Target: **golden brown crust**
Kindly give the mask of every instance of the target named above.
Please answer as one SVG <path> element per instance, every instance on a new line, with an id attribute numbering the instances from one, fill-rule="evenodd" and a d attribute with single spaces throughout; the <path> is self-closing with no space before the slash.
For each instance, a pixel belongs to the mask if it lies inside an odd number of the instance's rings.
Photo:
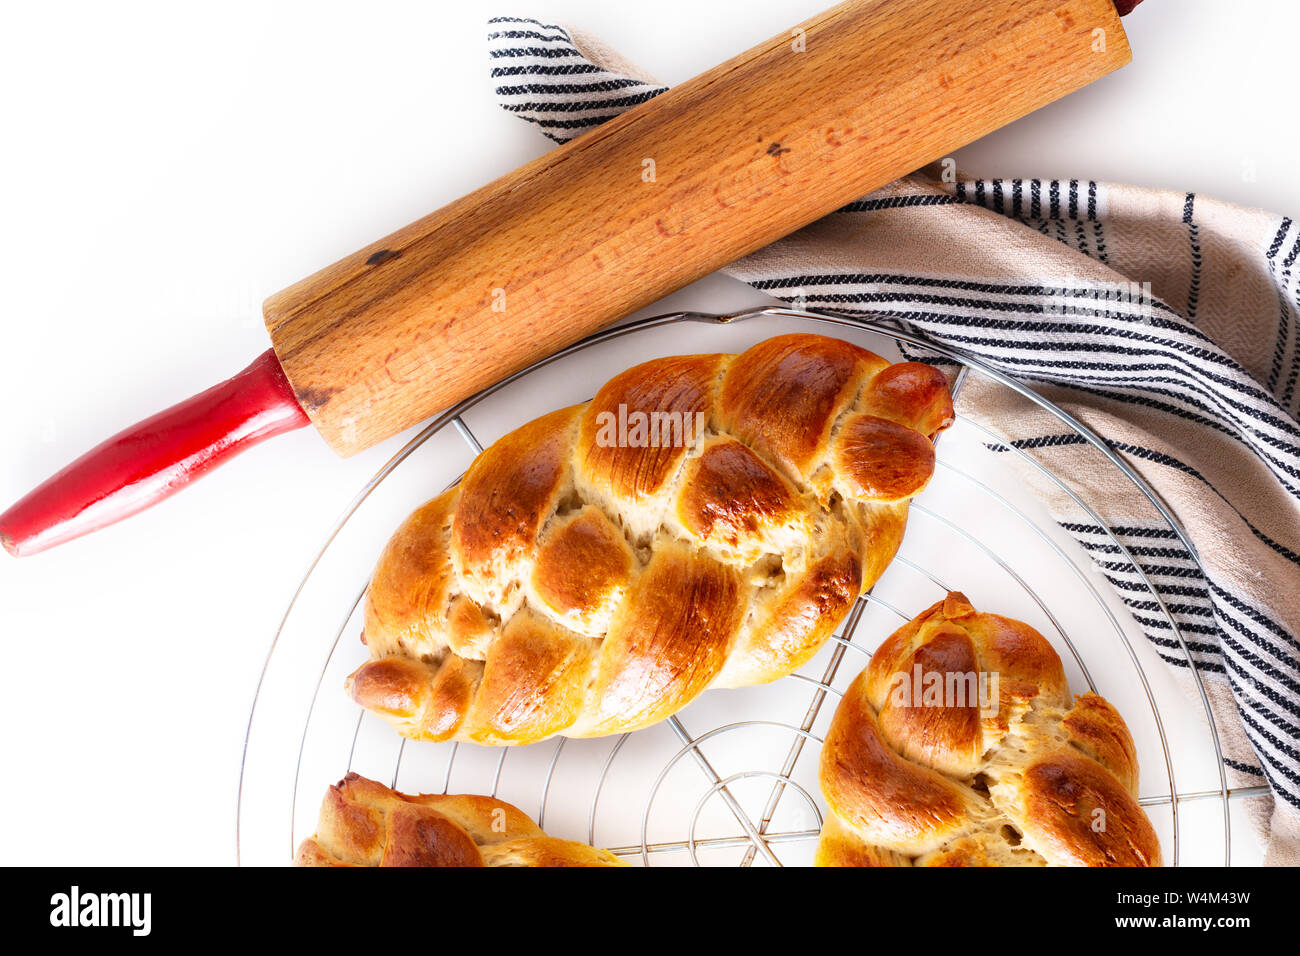
<path id="1" fill-rule="evenodd" d="M 975 611 L 963 595 L 953 592 L 887 638 L 845 694 L 833 718 L 822 752 L 820 783 L 830 811 L 816 861 L 825 866 L 917 865 L 922 866 L 1160 866 L 1160 842 L 1136 799 L 1137 767 L 1135 748 L 1122 719 L 1110 704 L 1093 693 L 1071 699 L 1059 657 L 1040 633 L 1020 621 Z"/>
<path id="2" fill-rule="evenodd" d="M 721 671 L 743 618 L 746 604 L 738 571 L 686 546 L 673 543 L 658 548 L 639 578 L 625 606 L 603 641 L 599 668 L 589 694 L 587 713 L 577 729 L 582 736 L 602 735 L 647 726 L 675 712 L 703 691 Z"/>
<path id="3" fill-rule="evenodd" d="M 635 557 L 619 529 L 598 509 L 588 505 L 574 515 L 556 519 L 540 544 L 531 582 L 539 600 L 558 617 L 562 624 L 575 631 L 598 637 L 608 629 L 609 619 L 625 593 L 636 565 Z"/>
<path id="4" fill-rule="evenodd" d="M 826 447 L 838 417 L 849 407 L 867 378 L 889 366 L 884 359 L 847 342 L 810 335 L 787 335 L 763 341 L 736 357 L 727 375 L 719 402 L 720 424 L 731 434 L 792 475 L 803 476 L 812 474 L 825 457 Z"/>
<path id="5" fill-rule="evenodd" d="M 371 658 L 348 679 L 351 697 L 411 737 L 496 744 L 532 742 L 554 734 L 590 736 L 630 730 L 667 717 L 711 686 L 739 686 L 777 679 L 807 661 L 891 560 L 902 538 L 909 502 L 934 471 L 933 434 L 953 421 L 952 405 L 942 373 L 910 362 L 897 366 L 848 342 L 812 335 L 786 335 L 764 341 L 739 355 L 681 356 L 650 361 L 612 378 L 589 404 L 551 413 L 506 435 L 475 459 L 460 485 L 414 512 L 386 547 L 368 590 L 365 639 Z"/>
<path id="6" fill-rule="evenodd" d="M 876 693 L 871 695 L 882 730 L 904 757 L 947 774 L 958 776 L 969 774 L 979 765 L 984 748 L 984 736 L 977 699 L 966 699 L 963 703 L 946 706 L 931 706 L 907 697 L 899 705 L 891 705 L 887 688 L 888 677 L 873 665 L 867 674 Z M 907 676 L 915 674 L 918 666 L 921 673 L 958 674 L 974 673 L 980 670 L 975 648 L 970 636 L 958 627 L 941 625 L 933 630 L 925 643 L 915 648 L 893 673 Z"/>
<path id="7" fill-rule="evenodd" d="M 682 491 L 678 499 L 679 516 L 683 526 L 696 538 L 732 552 L 740 550 L 747 541 L 750 545 L 745 554 L 752 561 L 762 554 L 781 551 L 779 536 L 784 527 L 807 518 L 795 489 L 753 451 L 738 441 L 724 437 L 706 443 L 700 454 L 688 463 Z"/>
<path id="8" fill-rule="evenodd" d="M 512 606 L 512 597 L 501 585 L 516 578 L 518 569 L 534 553 L 540 532 L 570 480 L 569 447 L 580 408 L 569 408 L 545 415 L 504 436 L 476 458 L 464 476 L 453 520 L 450 547 L 453 564 L 469 594 L 477 601 Z"/>
<path id="9" fill-rule="evenodd" d="M 519 867 L 605 867 L 626 865 L 606 851 L 577 842 L 544 836 L 511 840 L 484 846 L 482 850 L 484 866 Z"/>
<path id="10" fill-rule="evenodd" d="M 784 588 L 774 589 L 776 594 L 757 605 L 749 628 L 742 632 L 715 683 L 720 687 L 740 687 L 776 680 L 801 666 L 815 654 L 851 608 L 862 590 L 863 573 L 861 562 L 853 547 L 845 547 L 826 554 L 804 571 L 787 574 Z"/>
<path id="11" fill-rule="evenodd" d="M 582 844 L 549 837 L 517 807 L 493 798 L 470 795 L 406 795 L 351 772 L 330 789 L 323 800 L 316 834 L 301 843 L 295 856 L 295 866 L 371 866 L 464 867 L 499 866 L 624 866 L 612 853 Z"/>
<path id="12" fill-rule="evenodd" d="M 1044 858 L 1063 865 L 1090 866 L 1159 866 L 1160 856 L 1159 844 L 1139 804 L 1114 775 L 1092 759 L 1076 751 L 1063 748 L 1030 765 L 1024 771 L 1020 784 L 1022 814 L 1018 817 L 1027 843 L 1037 848 Z"/>
<path id="13" fill-rule="evenodd" d="M 813 865 L 820 867 L 882 867 L 910 865 L 910 859 L 864 842 L 835 816 L 830 815 L 823 826 Z"/>
<path id="14" fill-rule="evenodd" d="M 859 675 L 838 707 L 821 753 L 820 784 L 830 811 L 865 842 L 888 849 L 915 848 L 918 853 L 933 850 L 965 831 L 965 820 L 971 801 L 964 788 L 935 770 L 902 757 L 883 736 L 875 713 L 864 694 L 864 675 Z"/>
<path id="15" fill-rule="evenodd" d="M 549 620 L 524 608 L 513 616 L 491 648 L 473 706 L 471 739 L 482 744 L 514 744 L 544 738 L 572 724 L 581 710 L 591 657 L 591 640 L 556 627 Z"/>
<path id="16" fill-rule="evenodd" d="M 1122 719 L 1109 702 L 1094 693 L 1086 693 L 1077 698 L 1074 706 L 1063 721 L 1071 743 L 1111 772 L 1128 792 L 1137 793 L 1138 767 L 1135 747 Z"/>
<path id="17" fill-rule="evenodd" d="M 935 456 L 933 445 L 927 436 L 905 426 L 868 414 L 854 414 L 845 421 L 835 445 L 834 462 L 850 495 L 857 499 L 892 501 L 915 494 L 925 486 L 934 470 Z"/>
<path id="18" fill-rule="evenodd" d="M 483 857 L 474 841 L 463 828 L 433 808 L 416 805 L 392 807 L 385 816 L 384 846 L 379 865 L 383 867 L 448 867 L 483 866 Z"/>
<path id="19" fill-rule="evenodd" d="M 431 714 L 442 697 L 438 688 L 439 668 L 418 658 L 399 656 L 374 658 L 348 678 L 348 691 L 355 699 L 364 700 L 368 709 L 392 723 L 403 735 L 442 739 L 458 725 L 462 715 L 453 704 L 454 713 L 440 718 Z M 454 654 L 447 657 L 448 662 L 464 660 Z"/>
<path id="20" fill-rule="evenodd" d="M 372 653 L 382 656 L 399 652 L 411 656 L 440 653 L 452 638 L 452 629 L 447 626 L 447 612 L 454 576 L 447 544 L 450 526 L 460 489 L 454 488 L 416 510 L 402 524 L 387 544 L 367 589 L 365 635 Z M 465 656 L 468 649 L 457 651 Z"/>
<path id="21" fill-rule="evenodd" d="M 612 501 L 635 506 L 641 499 L 656 495 L 673 477 L 689 449 L 683 435 L 688 424 L 693 425 L 697 414 L 708 416 L 715 400 L 717 382 L 730 356 L 713 354 L 663 358 L 634 367 L 612 378 L 583 411 L 576 449 L 576 466 L 584 482 Z M 654 422 L 647 418 L 641 435 L 634 420 L 629 423 L 626 443 L 606 441 L 601 432 L 603 422 L 628 418 L 627 413 L 659 414 L 657 436 L 650 432 Z M 675 434 L 674 427 L 681 422 L 681 435 Z"/>
<path id="22" fill-rule="evenodd" d="M 917 362 L 905 362 L 890 365 L 880 371 L 865 388 L 859 404 L 862 411 L 914 429 L 923 434 L 932 435 L 951 424 L 953 411 L 951 405 L 944 402 L 949 390 L 947 378 L 937 368 Z"/>

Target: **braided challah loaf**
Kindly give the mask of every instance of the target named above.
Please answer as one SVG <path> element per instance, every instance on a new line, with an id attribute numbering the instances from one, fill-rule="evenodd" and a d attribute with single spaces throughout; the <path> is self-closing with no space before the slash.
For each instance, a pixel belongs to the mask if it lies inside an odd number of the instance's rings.
<path id="1" fill-rule="evenodd" d="M 460 484 L 411 514 L 386 547 L 368 589 L 363 639 L 372 657 L 348 679 L 351 697 L 412 738 L 524 744 L 554 735 L 597 736 L 639 728 L 670 716 L 709 687 L 733 687 L 769 681 L 791 672 L 810 658 L 893 557 L 903 532 L 909 499 L 924 487 L 934 468 L 933 435 L 953 421 L 946 377 L 926 364 L 893 364 L 845 341 L 813 335 L 786 335 L 762 342 L 739 355 L 714 354 L 661 358 L 633 368 L 610 380 L 589 403 L 548 414 L 501 438 L 474 461 Z"/>
<path id="2" fill-rule="evenodd" d="M 816 859 L 820 866 L 1160 866 L 1160 847 L 1154 830 L 1135 798 L 1138 772 L 1134 746 L 1123 720 L 1108 702 L 1091 692 L 1072 700 L 1059 657 L 1042 636 L 1024 623 L 975 610 L 963 595 L 953 592 L 888 638 L 845 694 L 835 714 L 822 751 L 819 780 L 829 808 Z"/>
<path id="3" fill-rule="evenodd" d="M 601 867 L 626 865 L 610 852 L 580 843 L 548 837 L 527 815 L 511 804 L 490 797 L 463 795 L 406 795 L 351 772 L 340 783 L 330 787 L 321 808 L 316 835 L 301 842 L 295 857 L 295 865 L 316 867 L 366 866 L 475 867 L 479 866 L 540 867 Z"/>

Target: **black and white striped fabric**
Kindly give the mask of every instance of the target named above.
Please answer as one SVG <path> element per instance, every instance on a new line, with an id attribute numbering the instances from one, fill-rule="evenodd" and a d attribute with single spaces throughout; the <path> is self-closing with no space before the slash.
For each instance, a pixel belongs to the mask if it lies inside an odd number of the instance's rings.
<path id="1" fill-rule="evenodd" d="M 489 47 L 492 60 L 491 75 L 503 108 L 536 124 L 547 137 L 561 143 L 665 91 L 667 87 L 626 75 L 626 71 L 615 73 L 581 53 L 565 28 L 530 19 L 496 18 L 489 21 Z"/>
<path id="2" fill-rule="evenodd" d="M 1068 488 L 1036 483 L 1058 520 L 1079 541 L 1127 604 L 1162 659 L 1190 676 L 1189 656 L 1212 698 L 1232 784 L 1269 784 L 1277 800 L 1259 823 L 1270 836 L 1270 862 L 1300 861 L 1300 390 L 1299 227 L 1293 220 L 1200 197 L 1085 181 L 966 179 L 947 167 L 899 181 L 726 269 L 765 293 L 807 309 L 870 318 L 956 348 L 1026 382 L 1098 431 L 1153 486 L 1187 532 L 1186 542 L 1137 490 L 1116 495 L 1113 467 L 1092 446 L 1035 406 L 984 383 L 963 388 L 961 410 L 1000 436 L 990 446 L 1068 477 Z M 628 68 L 591 38 L 533 20 L 497 18 L 490 25 L 492 76 L 503 105 L 561 143 L 666 90 Z"/>

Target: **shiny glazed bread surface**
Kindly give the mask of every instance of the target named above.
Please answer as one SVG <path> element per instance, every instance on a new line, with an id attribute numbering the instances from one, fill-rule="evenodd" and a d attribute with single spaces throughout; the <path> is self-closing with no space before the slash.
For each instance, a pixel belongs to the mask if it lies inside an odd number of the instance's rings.
<path id="1" fill-rule="evenodd" d="M 490 797 L 467 795 L 406 795 L 351 772 L 340 782 L 329 789 L 322 803 L 316 834 L 300 843 L 294 864 L 308 867 L 385 866 L 431 867 L 492 866 L 533 867 L 598 867 L 626 865 L 610 852 L 576 842 L 549 837 L 525 814 L 511 804 Z"/>
<path id="2" fill-rule="evenodd" d="M 1094 693 L 1071 697 L 1059 656 L 1038 632 L 1020 621 L 975 611 L 965 596 L 953 592 L 888 638 L 850 687 L 835 712 L 821 755 L 820 784 L 829 809 L 818 850 L 818 866 L 1160 866 L 1161 858 L 1157 835 L 1136 799 L 1138 772 L 1135 748 L 1124 721 L 1108 702 Z M 994 675 L 983 700 L 962 690 L 952 675 Z M 938 675 L 953 694 L 927 697 L 924 689 L 938 687 L 930 675 Z"/>
<path id="3" fill-rule="evenodd" d="M 419 508 L 397 531 L 382 554 L 368 590 L 363 638 L 372 657 L 347 680 L 352 698 L 412 738 L 500 745 L 528 743 L 554 735 L 597 736 L 641 728 L 675 713 L 708 687 L 735 687 L 778 679 L 809 659 L 893 557 L 903 532 L 909 500 L 928 482 L 934 467 L 933 435 L 953 421 L 947 381 L 936 369 L 917 363 L 893 364 L 848 342 L 814 335 L 787 335 L 763 341 L 739 355 L 713 354 L 661 358 L 634 367 L 610 380 L 591 402 L 545 415 L 508 434 L 477 457 L 459 485 Z"/>

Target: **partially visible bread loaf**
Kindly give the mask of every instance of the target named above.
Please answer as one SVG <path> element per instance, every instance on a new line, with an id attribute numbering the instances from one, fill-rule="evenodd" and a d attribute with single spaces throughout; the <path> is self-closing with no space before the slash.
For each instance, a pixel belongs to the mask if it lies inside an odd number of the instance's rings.
<path id="1" fill-rule="evenodd" d="M 555 735 L 596 736 L 642 728 L 679 710 L 709 687 L 739 687 L 780 678 L 806 663 L 891 560 L 902 537 L 909 499 L 924 487 L 934 470 L 933 435 L 954 419 L 946 378 L 937 370 L 918 363 L 893 364 L 845 341 L 813 335 L 787 335 L 765 341 L 738 355 L 697 355 L 655 359 L 616 376 L 589 403 L 545 415 L 500 439 L 473 462 L 459 485 L 420 508 L 399 528 L 381 556 L 367 593 L 364 640 L 372 657 L 348 679 L 352 698 L 412 738 L 520 745 Z"/>
<path id="2" fill-rule="evenodd" d="M 888 638 L 845 694 L 835 714 L 822 751 L 819 781 L 829 809 L 816 860 L 820 866 L 1160 866 L 1161 858 L 1157 835 L 1136 799 L 1138 771 L 1135 749 L 1123 720 L 1108 702 L 1091 692 L 1072 699 L 1058 655 L 1038 632 L 1022 622 L 974 610 L 965 596 L 953 592 Z M 980 674 L 987 689 L 981 700 Z"/>
<path id="3" fill-rule="evenodd" d="M 614 854 L 576 842 L 549 837 L 524 813 L 509 803 L 484 796 L 452 795 L 406 795 L 351 772 L 339 784 L 331 786 L 323 802 L 316 834 L 300 844 L 294 861 L 297 866 L 544 867 L 600 867 L 625 865 Z"/>

